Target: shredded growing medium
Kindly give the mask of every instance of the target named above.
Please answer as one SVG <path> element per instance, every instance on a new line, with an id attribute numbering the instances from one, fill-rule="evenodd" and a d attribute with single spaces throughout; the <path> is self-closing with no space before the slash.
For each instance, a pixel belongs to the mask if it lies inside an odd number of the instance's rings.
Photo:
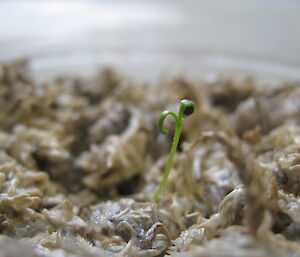
<path id="1" fill-rule="evenodd" d="M 104 69 L 90 79 L 58 78 L 42 83 L 36 82 L 29 73 L 27 59 L 2 64 L 0 71 L 0 257 L 79 257 L 126 256 L 130 257 L 173 256 L 217 257 L 300 256 L 300 83 L 286 83 L 264 86 L 251 79 L 238 80 L 223 78 L 193 83 L 182 77 L 161 81 L 154 85 L 138 84 L 108 68 Z M 167 136 L 160 134 L 157 124 L 158 115 L 165 109 L 176 110 L 180 100 L 185 98 L 194 101 L 197 106 L 193 115 L 184 120 L 184 129 L 165 192 L 157 204 L 151 200 L 161 180 L 172 139 L 174 120 L 168 118 L 166 124 L 171 133 Z"/>

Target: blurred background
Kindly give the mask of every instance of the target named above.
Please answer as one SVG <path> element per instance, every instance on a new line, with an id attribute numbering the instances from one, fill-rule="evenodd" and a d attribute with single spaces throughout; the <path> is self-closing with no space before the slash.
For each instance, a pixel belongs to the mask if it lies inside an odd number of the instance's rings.
<path id="1" fill-rule="evenodd" d="M 100 65 L 110 65 L 137 78 L 152 80 L 162 75 L 183 74 L 197 78 L 214 72 L 247 74 L 265 77 L 278 77 L 286 79 L 300 79 L 300 1 L 296 0 L 155 0 L 148 1 L 139 0 L 0 0 L 0 62 L 20 57 L 30 57 L 32 70 L 41 78 L 62 74 L 72 74 L 86 76 L 91 75 Z"/>

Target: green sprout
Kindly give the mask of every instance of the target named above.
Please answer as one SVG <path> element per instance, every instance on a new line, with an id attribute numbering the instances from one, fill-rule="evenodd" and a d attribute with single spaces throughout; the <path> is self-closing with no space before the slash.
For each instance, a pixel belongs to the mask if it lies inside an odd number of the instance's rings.
<path id="1" fill-rule="evenodd" d="M 162 112 L 159 117 L 158 122 L 158 126 L 162 134 L 168 134 L 170 130 L 163 128 L 163 123 L 166 117 L 169 115 L 173 116 L 175 120 L 176 126 L 172 144 L 171 148 L 165 169 L 162 181 L 161 182 L 159 187 L 155 193 L 153 199 L 154 202 L 157 202 L 160 196 L 165 189 L 168 177 L 173 164 L 174 157 L 176 152 L 182 129 L 183 125 L 182 123 L 182 119 L 185 118 L 190 115 L 194 112 L 195 104 L 193 101 L 185 99 L 184 99 L 180 101 L 180 106 L 179 111 L 177 116 L 175 113 L 168 110 Z"/>

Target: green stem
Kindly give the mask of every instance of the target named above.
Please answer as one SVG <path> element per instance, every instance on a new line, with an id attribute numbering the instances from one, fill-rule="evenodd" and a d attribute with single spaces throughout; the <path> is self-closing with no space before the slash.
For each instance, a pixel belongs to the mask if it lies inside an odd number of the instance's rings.
<path id="1" fill-rule="evenodd" d="M 160 185 L 153 198 L 153 201 L 156 202 L 158 201 L 161 194 L 164 190 L 165 189 L 169 174 L 172 167 L 174 158 L 177 148 L 179 141 L 182 128 L 182 121 L 181 117 L 177 117 L 176 122 L 176 127 L 175 131 L 171 148 L 170 153 L 168 158 L 166 167 L 164 173 L 162 181 Z"/>
<path id="2" fill-rule="evenodd" d="M 158 122 L 158 126 L 160 130 L 163 134 L 168 134 L 170 130 L 168 130 L 163 127 L 163 123 L 166 117 L 169 115 L 173 116 L 175 120 L 176 126 L 172 144 L 166 167 L 164 173 L 162 181 L 158 189 L 155 193 L 153 199 L 154 203 L 158 201 L 160 196 L 165 189 L 169 174 L 172 167 L 174 158 L 177 148 L 179 142 L 180 136 L 182 129 L 182 119 L 192 114 L 194 110 L 195 104 L 192 100 L 184 99 L 180 101 L 180 109 L 179 107 L 178 117 L 175 113 L 168 110 L 163 111 L 159 117 Z"/>

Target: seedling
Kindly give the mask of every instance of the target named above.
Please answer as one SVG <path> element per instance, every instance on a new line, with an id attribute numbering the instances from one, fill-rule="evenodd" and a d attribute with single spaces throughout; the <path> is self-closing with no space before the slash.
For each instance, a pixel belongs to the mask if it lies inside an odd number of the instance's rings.
<path id="1" fill-rule="evenodd" d="M 190 100 L 184 99 L 180 101 L 180 106 L 179 111 L 177 116 L 175 113 L 168 110 L 163 111 L 160 115 L 158 121 L 158 126 L 162 134 L 168 134 L 169 132 L 170 131 L 162 127 L 165 119 L 168 115 L 171 115 L 175 120 L 175 124 L 176 124 L 174 136 L 169 155 L 162 180 L 159 187 L 155 193 L 154 198 L 153 196 L 153 201 L 156 202 L 159 200 L 160 196 L 165 189 L 168 177 L 173 164 L 174 157 L 177 149 L 179 140 L 183 125 L 182 123 L 182 119 L 185 118 L 190 115 L 194 112 L 195 103 Z"/>

